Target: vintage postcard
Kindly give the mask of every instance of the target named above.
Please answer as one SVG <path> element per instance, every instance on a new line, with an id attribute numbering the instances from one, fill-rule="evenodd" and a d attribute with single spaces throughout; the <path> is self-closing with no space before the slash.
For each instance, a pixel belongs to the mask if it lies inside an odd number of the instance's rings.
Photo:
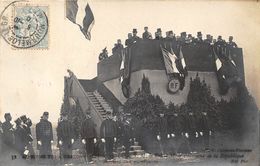
<path id="1" fill-rule="evenodd" d="M 259 134 L 260 78 L 260 2 L 256 0 L 242 0 L 223 1 L 213 0 L 184 1 L 174 0 L 15 0 L 0 0 L 0 166 L 18 166 L 51 165 L 55 166 L 112 165 L 128 165 L 225 166 L 259 166 L 260 159 Z"/>

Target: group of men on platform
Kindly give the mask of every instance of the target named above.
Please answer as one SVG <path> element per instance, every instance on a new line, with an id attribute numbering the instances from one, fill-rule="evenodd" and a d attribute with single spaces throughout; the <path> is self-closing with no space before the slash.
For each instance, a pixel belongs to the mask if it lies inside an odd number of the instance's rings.
<path id="1" fill-rule="evenodd" d="M 206 43 L 210 45 L 218 47 L 237 48 L 237 44 L 233 41 L 233 36 L 229 36 L 228 42 L 221 38 L 223 37 L 219 35 L 217 39 L 213 39 L 213 36 L 209 34 L 206 35 L 206 39 L 203 39 L 203 35 L 201 32 L 197 32 L 197 37 L 192 36 L 192 34 L 188 34 L 188 36 L 186 32 L 182 32 L 181 31 L 180 36 L 175 36 L 174 32 L 172 30 L 166 32 L 166 37 L 163 37 L 161 28 L 158 28 L 156 32 L 155 33 L 155 37 L 153 38 L 151 33 L 148 31 L 148 27 L 146 26 L 142 35 L 142 39 L 147 40 L 169 40 L 175 42 L 177 42 L 179 46 L 180 45 L 192 43 Z M 133 29 L 132 33 L 128 33 L 128 37 L 125 41 L 125 46 L 130 46 L 137 41 L 141 39 L 137 34 L 137 29 Z M 112 50 L 113 55 L 121 51 L 124 47 L 121 41 L 121 39 L 118 39 Z M 104 59 L 108 58 L 108 53 L 106 49 L 106 47 L 99 56 L 100 61 Z"/>

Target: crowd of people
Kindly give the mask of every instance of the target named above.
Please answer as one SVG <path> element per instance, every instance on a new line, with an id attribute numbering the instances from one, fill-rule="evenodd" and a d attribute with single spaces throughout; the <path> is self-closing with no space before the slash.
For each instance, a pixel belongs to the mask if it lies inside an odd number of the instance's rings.
<path id="1" fill-rule="evenodd" d="M 180 35 L 176 36 L 174 32 L 171 30 L 166 32 L 166 36 L 164 37 L 163 37 L 161 28 L 157 28 L 157 30 L 154 35 L 154 39 L 151 32 L 150 34 L 147 26 L 146 26 L 142 35 L 142 38 L 138 36 L 138 34 L 137 29 L 133 29 L 132 33 L 128 33 L 128 37 L 125 41 L 125 47 L 129 47 L 134 43 L 141 39 L 146 40 L 153 40 L 170 41 L 175 42 L 179 45 L 194 43 L 205 43 L 213 46 L 225 48 L 225 47 L 230 48 L 237 48 L 237 44 L 233 41 L 233 36 L 229 36 L 228 41 L 226 41 L 221 37 L 223 36 L 218 36 L 215 40 L 212 35 L 208 34 L 206 34 L 206 38 L 204 40 L 202 32 L 197 32 L 197 36 L 196 37 L 191 34 L 187 34 L 186 32 L 181 32 Z M 120 50 L 124 48 L 123 43 L 122 45 L 121 39 L 118 39 L 112 50 L 112 54 L 114 55 L 115 53 L 120 52 Z M 100 61 L 107 58 L 108 57 L 108 53 L 106 49 L 106 47 L 99 56 Z"/>
<path id="2" fill-rule="evenodd" d="M 12 117 L 10 113 L 5 113 L 4 117 L 5 121 L 2 123 L 0 123 L 0 146 L 1 153 L 8 152 L 14 153 L 15 152 L 19 154 L 21 158 L 34 160 L 39 157 L 39 159 L 54 159 L 52 145 L 54 144 L 54 140 L 52 123 L 48 120 L 49 116 L 49 112 L 44 112 L 41 117 L 40 122 L 36 124 L 35 130 L 36 138 L 34 138 L 31 131 L 32 123 L 31 119 L 23 115 L 15 120 L 15 126 L 12 122 Z M 92 156 L 93 156 L 97 141 L 104 144 L 104 154 L 107 161 L 112 161 L 114 157 L 113 155 L 114 145 L 116 141 L 118 131 L 118 127 L 115 122 L 111 113 L 112 112 L 108 112 L 107 117 L 103 122 L 100 129 L 100 139 L 97 140 L 96 125 L 93 121 L 89 113 L 84 117 L 82 123 L 77 126 L 69 119 L 67 114 L 61 114 L 58 123 L 56 130 L 57 130 L 57 147 L 59 148 L 60 154 L 59 156 L 62 161 L 66 162 L 73 158 L 72 152 L 74 148 L 73 149 L 73 145 L 76 141 L 80 140 L 80 142 L 83 146 L 83 154 L 85 161 L 89 163 L 93 163 Z M 36 141 L 38 153 L 36 153 L 33 144 L 34 139 Z M 125 156 L 129 157 L 129 151 L 130 143 L 128 147 L 128 152 Z M 79 131 L 75 130 L 79 126 Z"/>

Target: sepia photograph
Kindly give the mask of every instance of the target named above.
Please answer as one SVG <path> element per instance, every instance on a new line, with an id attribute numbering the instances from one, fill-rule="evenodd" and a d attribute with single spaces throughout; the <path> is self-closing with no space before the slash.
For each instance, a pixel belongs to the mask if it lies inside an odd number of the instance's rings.
<path id="1" fill-rule="evenodd" d="M 83 166 L 87 165 L 138 166 L 148 165 L 155 166 L 260 166 L 259 110 L 260 102 L 260 46 L 260 2 L 256 0 L 134 0 L 0 0 L 0 7 L 0 166 Z"/>

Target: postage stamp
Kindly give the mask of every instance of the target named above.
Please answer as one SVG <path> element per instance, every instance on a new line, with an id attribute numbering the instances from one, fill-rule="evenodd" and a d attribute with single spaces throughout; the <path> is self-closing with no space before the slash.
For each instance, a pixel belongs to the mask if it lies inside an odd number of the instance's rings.
<path id="1" fill-rule="evenodd" d="M 25 49 L 29 48 L 44 49 L 48 48 L 48 6 L 33 5 L 23 2 L 12 2 L 2 11 L 0 21 L 0 31 L 1 35 L 6 42 L 14 48 Z"/>

